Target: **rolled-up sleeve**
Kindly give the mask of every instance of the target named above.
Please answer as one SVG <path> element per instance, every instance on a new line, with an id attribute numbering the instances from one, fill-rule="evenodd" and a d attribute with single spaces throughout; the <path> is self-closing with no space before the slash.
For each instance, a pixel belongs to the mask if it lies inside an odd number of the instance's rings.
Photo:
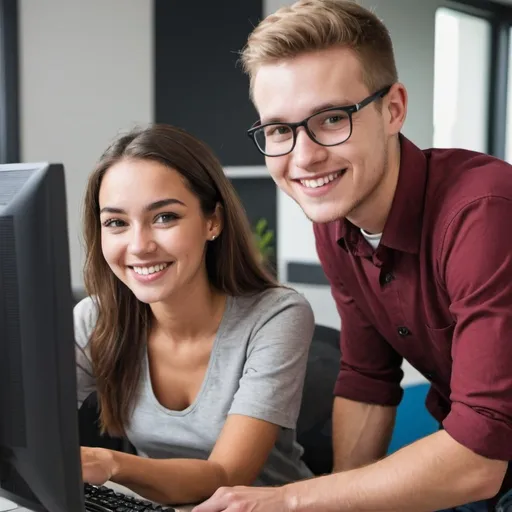
<path id="1" fill-rule="evenodd" d="M 331 287 L 331 292 L 341 319 L 341 331 L 340 344 L 341 354 L 340 369 L 334 391 L 334 395 L 356 401 L 387 406 L 397 406 L 402 399 L 403 391 L 400 385 L 403 375 L 401 367 L 403 359 L 375 328 L 366 317 L 353 298 L 346 290 L 337 269 L 343 262 L 337 260 L 336 252 L 328 240 L 325 228 L 315 227 L 316 248 L 322 267 Z"/>
<path id="2" fill-rule="evenodd" d="M 440 274 L 445 283 L 451 302 L 451 311 L 456 321 L 452 345 L 451 410 L 442 425 L 447 433 L 464 446 L 481 455 L 493 459 L 512 460 L 512 235 L 508 232 L 507 223 L 512 217 L 512 201 L 507 198 L 492 196 L 476 200 L 460 209 L 447 227 L 439 256 Z"/>

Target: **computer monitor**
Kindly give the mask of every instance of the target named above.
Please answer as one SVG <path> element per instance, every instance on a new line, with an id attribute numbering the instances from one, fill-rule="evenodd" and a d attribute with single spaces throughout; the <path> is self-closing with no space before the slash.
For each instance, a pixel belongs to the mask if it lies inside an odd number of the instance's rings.
<path id="1" fill-rule="evenodd" d="M 77 410 L 74 341 L 64 170 L 62 165 L 38 164 L 0 165 L 0 495 L 32 510 L 55 512 L 85 511 L 81 475 Z"/>

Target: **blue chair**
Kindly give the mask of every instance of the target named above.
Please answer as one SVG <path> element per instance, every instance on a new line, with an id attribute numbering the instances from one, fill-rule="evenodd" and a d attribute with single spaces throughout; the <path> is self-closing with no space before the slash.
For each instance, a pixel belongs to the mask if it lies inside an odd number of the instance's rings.
<path id="1" fill-rule="evenodd" d="M 401 403 L 398 408 L 394 431 L 389 448 L 388 453 L 392 453 L 405 446 L 419 439 L 427 436 L 437 431 L 439 428 L 437 421 L 432 417 L 426 408 L 425 403 L 426 396 L 430 387 L 430 383 L 422 383 L 404 387 L 404 395 Z"/>

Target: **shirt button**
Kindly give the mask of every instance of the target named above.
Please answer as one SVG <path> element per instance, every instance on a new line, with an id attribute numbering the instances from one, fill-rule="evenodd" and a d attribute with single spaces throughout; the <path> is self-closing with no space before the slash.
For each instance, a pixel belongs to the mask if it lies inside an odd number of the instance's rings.
<path id="1" fill-rule="evenodd" d="M 386 273 L 384 277 L 384 282 L 385 284 L 389 284 L 394 278 L 393 274 L 391 273 Z"/>
<path id="2" fill-rule="evenodd" d="M 397 330 L 399 335 L 403 337 L 407 336 L 411 333 L 410 332 L 408 328 L 404 326 L 399 326 Z"/>

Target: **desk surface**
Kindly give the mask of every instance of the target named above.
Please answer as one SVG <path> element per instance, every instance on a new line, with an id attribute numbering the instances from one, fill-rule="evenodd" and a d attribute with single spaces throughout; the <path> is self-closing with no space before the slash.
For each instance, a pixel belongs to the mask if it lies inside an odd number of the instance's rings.
<path id="1" fill-rule="evenodd" d="M 104 484 L 121 493 L 139 498 L 141 497 L 136 493 L 125 487 L 119 484 L 112 482 L 108 482 Z M 14 507 L 16 508 L 9 507 L 9 500 L 4 500 L 5 506 L 3 506 L 3 498 L 0 497 L 0 512 L 6 511 L 13 512 L 34 512 L 31 510 L 26 508 L 20 507 Z M 190 512 L 194 506 L 190 505 L 191 506 L 183 506 L 173 507 L 179 512 Z"/>

